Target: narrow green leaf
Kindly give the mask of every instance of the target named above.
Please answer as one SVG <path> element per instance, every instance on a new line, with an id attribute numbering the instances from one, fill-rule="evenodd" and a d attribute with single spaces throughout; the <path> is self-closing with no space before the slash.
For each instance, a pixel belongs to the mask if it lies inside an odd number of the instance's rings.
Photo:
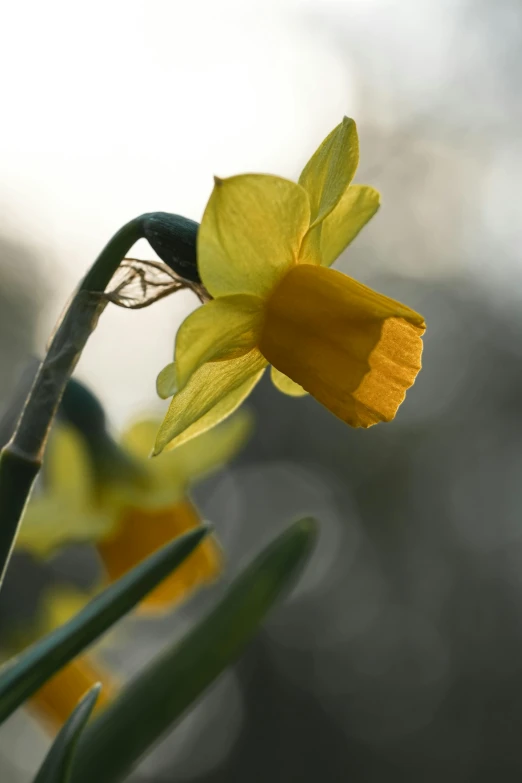
<path id="1" fill-rule="evenodd" d="M 48 635 L 7 664 L 0 672 L 0 723 L 4 721 L 10 714 L 54 674 L 130 610 L 188 557 L 209 531 L 209 527 L 201 526 L 174 540 L 146 559 L 86 605 L 84 609 L 68 622 L 52 633 Z"/>
<path id="2" fill-rule="evenodd" d="M 139 760 L 231 662 L 236 659 L 278 597 L 290 584 L 307 559 L 316 538 L 316 522 L 312 519 L 303 519 L 292 526 L 268 546 L 232 584 L 217 607 L 180 642 L 168 648 L 134 679 L 88 728 L 80 741 L 74 762 L 71 783 L 113 783 L 122 780 Z"/>
<path id="3" fill-rule="evenodd" d="M 50 749 L 33 783 L 66 783 L 70 778 L 72 762 L 77 743 L 94 707 L 101 688 L 101 684 L 96 684 L 82 698 L 61 729 Z"/>
<path id="4" fill-rule="evenodd" d="M 296 523 L 269 545 L 233 583 L 217 607 L 180 642 L 167 649 L 136 677 L 87 729 L 80 741 L 73 765 L 71 783 L 114 783 L 123 779 L 136 763 L 228 665 L 236 659 L 282 591 L 286 589 L 306 560 L 316 538 L 316 522 L 310 518 Z"/>

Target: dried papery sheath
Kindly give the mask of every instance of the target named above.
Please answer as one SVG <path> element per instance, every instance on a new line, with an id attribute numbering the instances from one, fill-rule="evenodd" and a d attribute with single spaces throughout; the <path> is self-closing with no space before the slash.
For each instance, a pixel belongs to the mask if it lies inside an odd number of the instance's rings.
<path id="1" fill-rule="evenodd" d="M 162 262 L 130 258 L 125 258 L 116 272 L 106 292 L 107 299 L 116 305 L 130 309 L 141 309 L 181 289 L 188 289 L 193 291 L 203 303 L 210 298 L 202 285 L 182 278 L 178 275 L 168 266 Z"/>

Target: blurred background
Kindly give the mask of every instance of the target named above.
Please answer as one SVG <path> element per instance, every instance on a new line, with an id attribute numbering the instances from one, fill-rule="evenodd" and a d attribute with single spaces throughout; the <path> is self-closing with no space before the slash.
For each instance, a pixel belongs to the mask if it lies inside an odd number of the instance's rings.
<path id="1" fill-rule="evenodd" d="M 421 312 L 427 321 L 423 370 L 394 422 L 363 432 L 349 430 L 310 398 L 286 399 L 265 378 L 251 399 L 258 429 L 239 457 L 226 470 L 199 485 L 194 496 L 204 516 L 214 522 L 228 557 L 225 584 L 245 562 L 294 517 L 309 512 L 321 519 L 321 542 L 299 585 L 271 616 L 247 652 L 133 774 L 132 783 L 276 781 L 461 781 L 520 780 L 522 766 L 522 290 L 520 187 L 522 160 L 520 81 L 522 73 L 522 7 L 517 0 L 257 0 L 244 3 L 143 0 L 82 5 L 51 1 L 6 6 L 1 52 L 3 121 L 0 144 L 0 405 L 8 405 L 18 372 L 30 354 L 40 354 L 68 296 L 105 242 L 125 221 L 145 211 L 168 210 L 199 220 L 216 174 L 223 176 L 254 170 L 295 178 L 320 141 L 346 114 L 357 119 L 362 159 L 356 181 L 375 185 L 382 193 L 382 209 L 338 262 L 336 267 Z M 155 397 L 155 375 L 171 359 L 176 328 L 198 302 L 184 291 L 140 312 L 108 308 L 76 371 L 102 398 L 115 432 L 143 411 L 161 414 L 167 405 Z M 88 582 L 92 561 L 73 546 L 43 566 L 22 555 L 14 559 L 2 603 L 0 638 L 14 618 L 31 617 L 44 585 Z M 124 623 L 126 643 L 105 652 L 123 677 L 136 671 L 168 640 L 182 634 L 219 595 L 221 587 L 197 595 L 174 614 L 146 628 L 133 618 Z M 45 752 L 49 738 L 22 710 L 0 730 L 0 781 L 26 783 Z M 155 257 L 144 242 L 133 255 Z"/>

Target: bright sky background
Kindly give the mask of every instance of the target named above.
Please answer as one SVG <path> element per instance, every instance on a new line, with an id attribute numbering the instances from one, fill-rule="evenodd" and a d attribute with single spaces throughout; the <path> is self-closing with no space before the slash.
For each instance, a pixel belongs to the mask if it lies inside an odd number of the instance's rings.
<path id="1" fill-rule="evenodd" d="M 11 232 L 20 231 L 45 254 L 47 274 L 52 275 L 51 299 L 46 306 L 42 326 L 43 341 L 78 279 L 114 231 L 127 220 L 145 211 L 160 210 L 176 212 L 199 219 L 212 187 L 212 174 L 228 175 L 252 169 L 294 176 L 312 148 L 346 113 L 355 113 L 354 95 L 344 64 L 326 51 L 296 19 L 296 8 L 287 3 L 246 3 L 240 10 L 215 2 L 180 3 L 161 0 L 79 4 L 67 2 L 14 3 L 3 9 L 3 27 L 19 35 L 4 36 L 0 57 L 3 100 L 10 108 L 11 122 L 2 126 L 0 164 L 2 217 Z M 133 409 L 154 399 L 154 383 L 158 370 L 170 360 L 176 326 L 196 302 L 184 294 L 136 314 L 110 307 L 83 356 L 79 372 L 99 390 L 118 423 Z M 145 244 L 139 248 L 143 257 L 154 257 Z"/>
<path id="2" fill-rule="evenodd" d="M 409 31 L 410 48 L 401 59 L 423 54 L 425 80 L 440 72 L 442 12 L 432 4 L 396 3 L 380 0 L 244 2 L 240 4 L 205 1 L 188 3 L 175 0 L 131 0 L 82 4 L 53 0 L 41 2 L 11 3 L 3 8 L 1 60 L 2 103 L 8 110 L 0 132 L 0 200 L 2 228 L 35 246 L 41 254 L 50 289 L 42 320 L 39 351 L 72 289 L 110 236 L 125 222 L 140 213 L 156 210 L 176 212 L 199 220 L 211 189 L 213 174 L 225 176 L 250 170 L 266 171 L 294 177 L 315 147 L 344 114 L 358 118 L 361 102 L 350 67 L 350 54 L 324 34 L 330 14 L 349 13 L 349 24 L 372 29 L 383 86 L 398 74 L 386 66 L 386 48 L 403 30 Z M 184 293 L 138 313 L 109 308 L 82 358 L 78 373 L 100 392 L 116 424 L 155 399 L 155 375 L 171 359 L 175 330 L 196 301 Z M 417 85 L 421 76 L 408 68 L 407 84 Z M 135 252 L 143 257 L 154 257 L 145 242 Z M 392 106 L 382 122 L 393 120 Z"/>

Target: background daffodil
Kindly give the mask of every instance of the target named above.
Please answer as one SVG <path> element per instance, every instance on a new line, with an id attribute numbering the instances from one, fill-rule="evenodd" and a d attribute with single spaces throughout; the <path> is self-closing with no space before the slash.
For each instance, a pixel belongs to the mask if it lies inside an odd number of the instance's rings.
<path id="1" fill-rule="evenodd" d="M 327 137 L 304 168 L 298 184 L 278 177 L 258 174 L 239 175 L 223 180 L 217 178 L 200 226 L 197 251 L 200 277 L 213 299 L 193 312 L 182 324 L 176 338 L 175 361 L 161 372 L 157 387 L 162 396 L 174 395 L 156 442 L 155 453 L 177 446 L 213 426 L 234 411 L 252 390 L 270 363 L 272 380 L 281 391 L 296 396 L 309 392 L 340 419 L 357 428 L 392 420 L 421 367 L 422 336 L 426 328 L 420 314 L 329 267 L 375 213 L 379 204 L 379 194 L 369 186 L 351 184 L 358 162 L 358 141 L 355 123 L 346 117 Z"/>
<path id="2" fill-rule="evenodd" d="M 118 446 L 105 431 L 103 437 L 62 423 L 53 431 L 45 459 L 45 489 L 30 501 L 22 525 L 17 545 L 44 557 L 66 542 L 83 540 L 94 542 L 110 582 L 117 579 L 165 543 L 200 524 L 199 514 L 187 494 L 191 482 L 220 467 L 234 456 L 249 434 L 251 423 L 250 415 L 242 412 L 222 426 L 189 443 L 182 449 L 153 460 L 148 459 L 158 427 L 158 421 L 142 420 L 126 430 Z M 209 536 L 178 569 L 147 596 L 140 606 L 141 610 L 160 611 L 171 607 L 196 588 L 217 578 L 222 568 L 221 550 L 215 539 Z"/>

